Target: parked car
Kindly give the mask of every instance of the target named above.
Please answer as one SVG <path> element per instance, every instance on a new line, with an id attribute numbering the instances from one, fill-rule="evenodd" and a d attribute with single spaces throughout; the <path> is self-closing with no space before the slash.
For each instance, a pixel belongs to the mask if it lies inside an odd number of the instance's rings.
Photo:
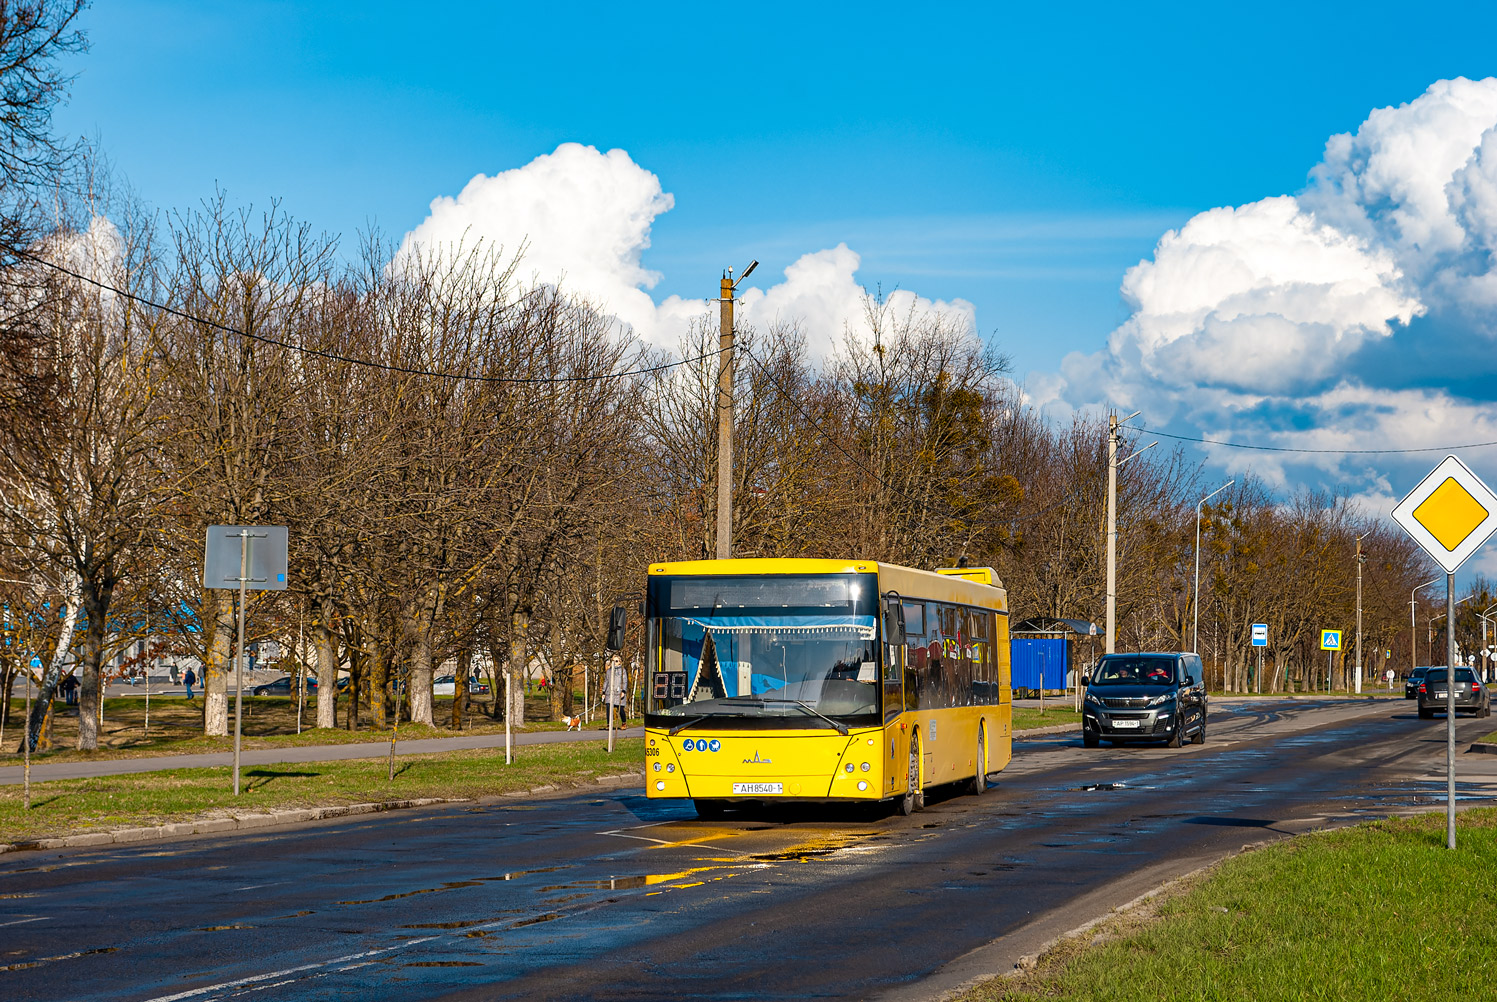
<path id="1" fill-rule="evenodd" d="M 1469 711 L 1480 717 L 1491 716 L 1490 694 L 1471 668 L 1457 668 L 1455 673 L 1454 700 L 1456 712 Z M 1423 719 L 1432 718 L 1435 713 L 1447 711 L 1447 692 L 1446 683 L 1449 673 L 1446 667 L 1434 667 L 1428 669 L 1417 691 L 1419 717 Z"/>
<path id="2" fill-rule="evenodd" d="M 437 696 L 455 696 L 456 680 L 454 675 L 448 674 L 436 678 L 433 682 L 433 694 Z M 490 689 L 488 684 L 474 676 L 469 675 L 468 689 L 469 695 L 487 695 Z"/>
<path id="3" fill-rule="evenodd" d="M 1083 679 L 1087 689 L 1083 705 L 1083 744 L 1094 748 L 1104 739 L 1116 744 L 1144 740 L 1163 740 L 1171 747 L 1180 747 L 1187 737 L 1195 744 L 1204 743 L 1206 731 L 1207 696 L 1203 680 L 1203 665 L 1198 655 L 1186 652 L 1155 652 L 1105 655 Z"/>
<path id="4" fill-rule="evenodd" d="M 1419 684 L 1424 680 L 1425 673 L 1430 669 L 1426 666 L 1414 667 L 1405 679 L 1404 688 L 1405 699 L 1413 699 L 1417 697 Z"/>
<path id="5" fill-rule="evenodd" d="M 251 692 L 253 696 L 272 695 L 288 696 L 295 693 L 292 677 L 288 675 L 254 687 Z M 314 692 L 317 687 L 316 679 L 309 676 L 306 681 L 308 692 Z"/>

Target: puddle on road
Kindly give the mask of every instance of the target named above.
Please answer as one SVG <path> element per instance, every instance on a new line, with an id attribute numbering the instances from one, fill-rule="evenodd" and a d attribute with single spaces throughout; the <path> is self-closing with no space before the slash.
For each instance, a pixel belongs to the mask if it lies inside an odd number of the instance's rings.
<path id="1" fill-rule="evenodd" d="M 447 882 L 438 887 L 421 889 L 405 892 L 392 894 L 372 899 L 348 900 L 335 902 L 339 905 L 360 905 L 384 902 L 414 896 L 480 885 L 482 881 L 478 880 Z"/>
<path id="2" fill-rule="evenodd" d="M 231 924 L 229 925 L 221 925 L 205 927 L 201 927 L 196 931 L 209 932 L 220 931 L 253 929 L 258 927 L 253 925 L 241 924 Z"/>
<path id="3" fill-rule="evenodd" d="M 106 947 L 81 951 L 49 957 L 39 958 L 35 960 L 4 965 L 0 965 L 0 972 L 28 969 L 59 961 L 69 960 L 97 954 L 108 954 L 119 952 L 119 947 Z"/>
<path id="4" fill-rule="evenodd" d="M 1123 782 L 1113 782 L 1111 783 L 1093 783 L 1071 788 L 1072 792 L 1083 792 L 1106 791 L 1123 790 L 1128 788 Z"/>

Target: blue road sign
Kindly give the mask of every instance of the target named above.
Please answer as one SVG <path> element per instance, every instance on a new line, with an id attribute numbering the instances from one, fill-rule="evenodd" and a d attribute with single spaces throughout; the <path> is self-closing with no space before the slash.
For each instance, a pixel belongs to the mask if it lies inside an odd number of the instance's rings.
<path id="1" fill-rule="evenodd" d="M 1251 644 L 1255 647 L 1264 647 L 1268 646 L 1267 630 L 1267 624 L 1259 623 L 1254 623 L 1251 628 Z"/>

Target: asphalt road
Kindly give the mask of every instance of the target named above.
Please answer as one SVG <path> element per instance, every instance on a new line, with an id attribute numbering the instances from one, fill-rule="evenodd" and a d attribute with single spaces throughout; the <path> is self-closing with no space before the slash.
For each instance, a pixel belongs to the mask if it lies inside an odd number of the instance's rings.
<path id="1" fill-rule="evenodd" d="M 647 801 L 638 790 L 390 814 L 255 835 L 0 857 L 0 992 L 6 999 L 623 999 L 924 998 L 976 976 L 1002 970 L 1045 940 L 1248 842 L 1429 806 L 1443 795 L 1444 721 L 1419 721 L 1408 702 L 1218 701 L 1205 746 L 1084 749 L 1074 734 L 1026 742 L 986 796 L 940 796 L 913 818 L 808 812 L 701 822 L 686 803 Z M 1479 804 L 1497 796 L 1497 756 L 1462 755 L 1461 796 Z M 1497 724 L 1462 718 L 1462 747 Z"/>

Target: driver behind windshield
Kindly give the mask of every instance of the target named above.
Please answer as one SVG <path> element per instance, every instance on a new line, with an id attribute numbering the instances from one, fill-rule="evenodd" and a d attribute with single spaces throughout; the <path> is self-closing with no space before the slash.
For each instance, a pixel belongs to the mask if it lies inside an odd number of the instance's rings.
<path id="1" fill-rule="evenodd" d="M 1115 659 L 1103 658 L 1093 675 L 1091 685 L 1169 685 L 1173 682 L 1172 660 L 1159 658 Z"/>

